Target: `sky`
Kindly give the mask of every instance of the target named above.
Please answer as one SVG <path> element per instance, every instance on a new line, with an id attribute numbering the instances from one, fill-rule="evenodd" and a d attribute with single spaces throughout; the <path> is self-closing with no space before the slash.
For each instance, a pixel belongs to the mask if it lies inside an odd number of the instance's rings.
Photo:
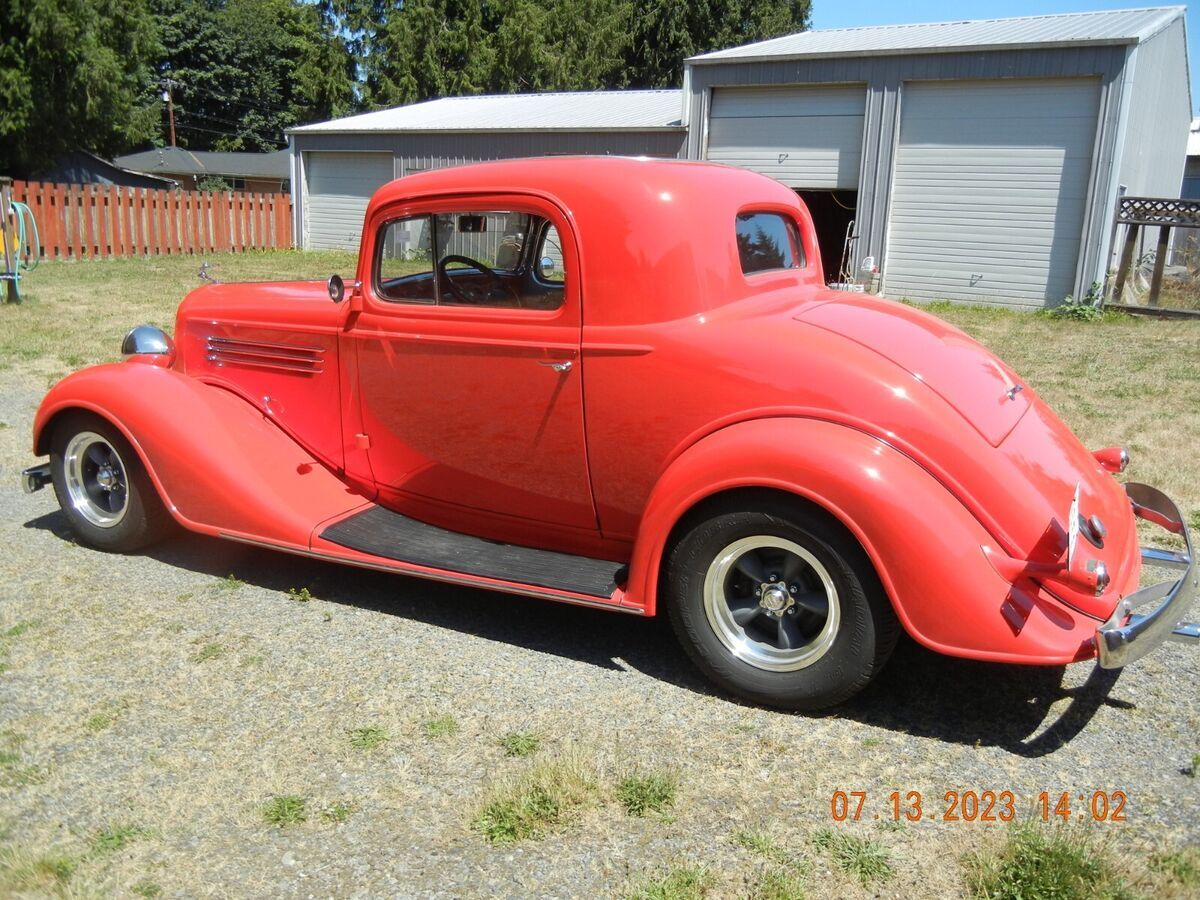
<path id="1" fill-rule="evenodd" d="M 881 2 L 877 0 L 813 0 L 812 26 L 817 29 L 1007 17 L 1116 9 L 1129 9 L 1159 6 L 1186 5 L 1187 12 L 1188 49 L 1193 109 L 1200 108 L 1200 19 L 1200 2 L 1154 2 L 1150 0 L 1065 0 L 988 0 L 968 2 L 948 0 L 906 0 L 902 3 Z"/>

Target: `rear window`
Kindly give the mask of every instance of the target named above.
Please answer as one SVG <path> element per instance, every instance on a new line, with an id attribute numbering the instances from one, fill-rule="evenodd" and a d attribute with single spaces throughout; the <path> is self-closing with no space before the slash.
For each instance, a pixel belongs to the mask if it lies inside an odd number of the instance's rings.
<path id="1" fill-rule="evenodd" d="M 771 270 L 801 268 L 805 265 L 804 253 L 794 221 L 780 214 L 764 212 L 750 212 L 739 214 L 736 219 L 736 236 L 742 271 L 747 274 Z"/>

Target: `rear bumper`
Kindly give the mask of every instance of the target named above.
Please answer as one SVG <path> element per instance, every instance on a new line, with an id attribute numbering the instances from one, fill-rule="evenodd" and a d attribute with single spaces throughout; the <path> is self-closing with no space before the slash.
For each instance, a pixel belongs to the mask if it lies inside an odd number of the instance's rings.
<path id="1" fill-rule="evenodd" d="M 1124 598 L 1108 621 L 1096 631 L 1096 642 L 1099 665 L 1104 668 L 1120 668 L 1143 657 L 1165 641 L 1200 642 L 1200 625 L 1182 622 L 1183 617 L 1200 594 L 1200 579 L 1191 537 L 1183 517 L 1175 503 L 1159 490 L 1142 484 L 1131 483 L 1124 485 L 1137 516 L 1184 538 L 1184 553 L 1148 547 L 1141 549 L 1143 565 L 1169 569 L 1181 573 L 1177 580 L 1168 580 L 1142 589 Z M 1149 611 L 1139 614 L 1133 610 L 1155 603 Z"/>

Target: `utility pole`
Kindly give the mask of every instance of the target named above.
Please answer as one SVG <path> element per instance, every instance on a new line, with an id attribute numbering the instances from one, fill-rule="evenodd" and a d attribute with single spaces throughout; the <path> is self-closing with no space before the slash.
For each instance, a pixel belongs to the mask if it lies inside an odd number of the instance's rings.
<path id="1" fill-rule="evenodd" d="M 168 77 L 162 81 L 163 87 L 162 100 L 167 103 L 169 126 L 169 138 L 171 147 L 176 147 L 176 142 L 175 127 L 173 111 L 173 101 L 172 88 L 178 84 Z"/>

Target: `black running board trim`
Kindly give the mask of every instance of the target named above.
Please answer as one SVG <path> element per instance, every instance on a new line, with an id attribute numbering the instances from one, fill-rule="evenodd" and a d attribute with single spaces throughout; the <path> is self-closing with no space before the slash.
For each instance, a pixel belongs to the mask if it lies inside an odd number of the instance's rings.
<path id="1" fill-rule="evenodd" d="M 325 528 L 320 535 L 321 539 L 371 555 L 417 566 L 583 595 L 608 601 L 624 579 L 626 566 L 622 563 L 496 542 L 439 528 L 374 505 Z"/>

